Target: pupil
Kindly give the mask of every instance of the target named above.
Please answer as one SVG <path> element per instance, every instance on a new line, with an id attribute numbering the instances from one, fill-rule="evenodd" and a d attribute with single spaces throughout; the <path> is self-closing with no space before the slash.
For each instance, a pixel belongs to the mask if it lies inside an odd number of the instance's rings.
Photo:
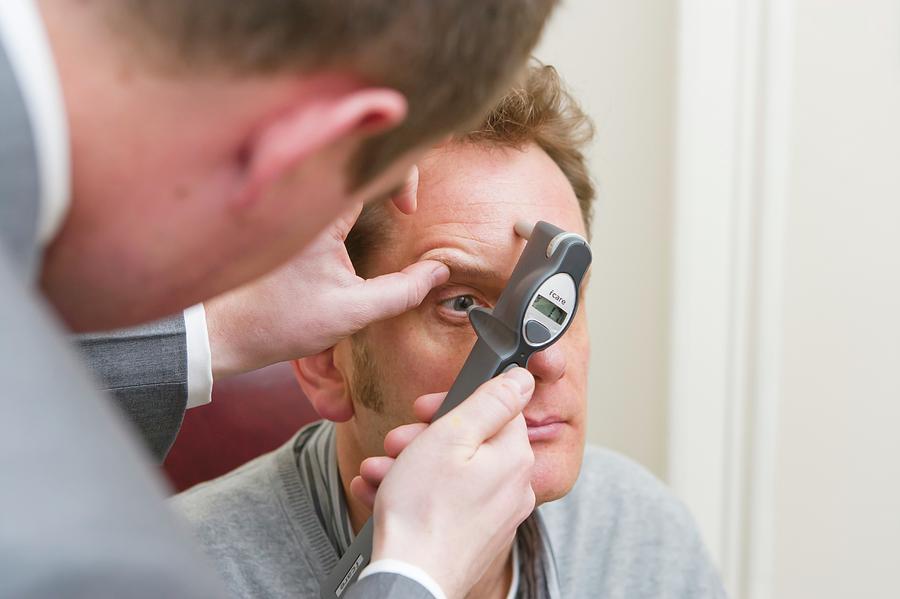
<path id="1" fill-rule="evenodd" d="M 454 301 L 454 309 L 458 311 L 467 311 L 470 306 L 474 303 L 470 296 L 458 296 Z"/>

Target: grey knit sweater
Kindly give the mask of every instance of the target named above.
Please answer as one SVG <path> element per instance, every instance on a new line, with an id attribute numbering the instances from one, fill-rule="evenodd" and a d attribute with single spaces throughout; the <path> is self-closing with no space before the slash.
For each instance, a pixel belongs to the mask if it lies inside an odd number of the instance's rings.
<path id="1" fill-rule="evenodd" d="M 588 446 L 579 479 L 568 496 L 539 508 L 549 538 L 558 577 L 558 596 L 567 599 L 719 598 L 725 596 L 717 573 L 708 558 L 691 516 L 663 485 L 640 466 L 610 451 Z M 293 441 L 218 479 L 197 486 L 173 498 L 173 505 L 189 522 L 194 534 L 236 597 L 319 598 L 319 580 L 336 564 L 338 557 L 301 483 L 292 447 Z"/>

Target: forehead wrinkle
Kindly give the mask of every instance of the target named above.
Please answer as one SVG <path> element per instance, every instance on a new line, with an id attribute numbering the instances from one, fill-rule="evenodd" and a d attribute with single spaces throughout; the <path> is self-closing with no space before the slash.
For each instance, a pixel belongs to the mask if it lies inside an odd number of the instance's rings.
<path id="1" fill-rule="evenodd" d="M 456 238 L 481 244 L 496 245 L 515 237 L 514 228 L 516 217 L 508 214 L 498 214 L 496 210 L 485 210 L 481 211 L 473 210 L 471 203 L 463 209 L 451 204 L 432 211 L 431 216 L 432 222 L 423 225 L 419 232 L 419 239 L 425 239 L 427 243 L 435 244 L 435 240 L 427 240 L 429 236 L 440 238 Z M 498 203 L 484 202 L 485 205 L 495 208 Z"/>
<path id="2" fill-rule="evenodd" d="M 513 265 L 505 263 L 515 261 L 506 259 L 511 252 L 517 255 L 518 238 L 514 231 L 512 219 L 485 212 L 480 214 L 478 218 L 464 218 L 472 215 L 472 211 L 456 211 L 453 219 L 442 219 L 422 227 L 412 241 L 411 254 L 421 258 L 445 255 L 449 259 L 455 258 L 460 270 L 477 275 L 479 270 L 495 273 L 510 272 Z"/>
<path id="3" fill-rule="evenodd" d="M 509 235 L 513 235 L 513 223 L 508 216 L 497 213 L 498 202 L 486 202 L 482 204 L 467 204 L 464 209 L 458 205 L 450 204 L 433 208 L 431 217 L 435 220 L 424 227 L 422 234 L 426 234 L 431 230 L 444 235 L 466 237 L 477 242 L 484 242 L 485 233 L 489 233 L 493 238 L 504 231 Z M 473 230 L 480 227 L 486 228 L 477 235 Z M 489 208 L 485 210 L 476 209 L 481 205 Z"/>
<path id="4" fill-rule="evenodd" d="M 424 224 L 417 228 L 413 227 L 407 239 L 407 252 L 412 255 L 420 255 L 427 251 L 440 247 L 456 248 L 470 254 L 491 253 L 501 250 L 507 241 L 515 238 L 513 226 L 507 219 L 493 218 L 469 219 L 459 218 L 467 213 L 457 213 L 454 217 Z M 480 246 L 487 246 L 483 250 Z"/>

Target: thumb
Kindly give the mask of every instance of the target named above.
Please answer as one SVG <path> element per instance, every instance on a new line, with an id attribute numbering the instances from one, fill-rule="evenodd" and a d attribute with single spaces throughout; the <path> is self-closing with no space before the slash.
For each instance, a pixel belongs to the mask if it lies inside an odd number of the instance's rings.
<path id="1" fill-rule="evenodd" d="M 399 315 L 419 305 L 435 286 L 445 283 L 449 278 L 449 268 L 441 262 L 430 260 L 425 260 L 407 267 L 400 272 L 383 275 L 365 281 L 349 291 L 348 303 L 356 306 L 366 322 L 356 323 L 361 328 L 373 322 Z"/>
<path id="2" fill-rule="evenodd" d="M 532 396 L 535 384 L 533 376 L 525 368 L 515 368 L 484 383 L 468 398 L 430 426 L 434 428 L 440 428 L 453 439 L 455 444 L 467 446 L 474 452 L 487 440 L 494 436 L 519 415 Z"/>

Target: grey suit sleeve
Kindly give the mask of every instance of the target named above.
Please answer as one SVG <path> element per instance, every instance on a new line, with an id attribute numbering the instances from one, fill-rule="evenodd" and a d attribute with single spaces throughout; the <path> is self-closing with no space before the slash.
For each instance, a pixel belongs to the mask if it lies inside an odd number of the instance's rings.
<path id="1" fill-rule="evenodd" d="M 40 216 L 40 175 L 37 163 L 37 150 L 33 136 L 28 111 L 21 93 L 13 70 L 5 51 L 3 40 L 0 38 L 0 133 L 0 216 L 0 244 L 6 252 L 9 264 L 23 280 L 30 280 L 38 269 L 39 255 L 36 240 Z"/>
<path id="2" fill-rule="evenodd" d="M 155 599 L 159 597 L 203 598 L 228 596 L 205 563 L 194 550 L 187 535 L 164 506 L 162 485 L 141 448 L 129 435 L 121 417 L 99 393 L 60 328 L 52 322 L 40 300 L 13 277 L 5 257 L 0 251 L 0 437 L 0 598 L 68 597 L 72 598 L 123 597 Z"/>
<path id="3" fill-rule="evenodd" d="M 414 599 L 434 599 L 433 595 L 421 585 L 411 579 L 398 574 L 386 573 L 376 573 L 359 580 L 343 595 L 347 599 L 379 599 L 383 598 Z"/>
<path id="4" fill-rule="evenodd" d="M 126 416 L 135 426 L 154 457 L 160 462 L 164 459 L 174 441 L 182 422 L 188 396 L 187 373 L 187 357 L 184 316 L 180 314 L 147 325 L 105 333 L 79 335 L 75 337 L 89 366 L 100 380 L 102 386 L 109 390 Z"/>

